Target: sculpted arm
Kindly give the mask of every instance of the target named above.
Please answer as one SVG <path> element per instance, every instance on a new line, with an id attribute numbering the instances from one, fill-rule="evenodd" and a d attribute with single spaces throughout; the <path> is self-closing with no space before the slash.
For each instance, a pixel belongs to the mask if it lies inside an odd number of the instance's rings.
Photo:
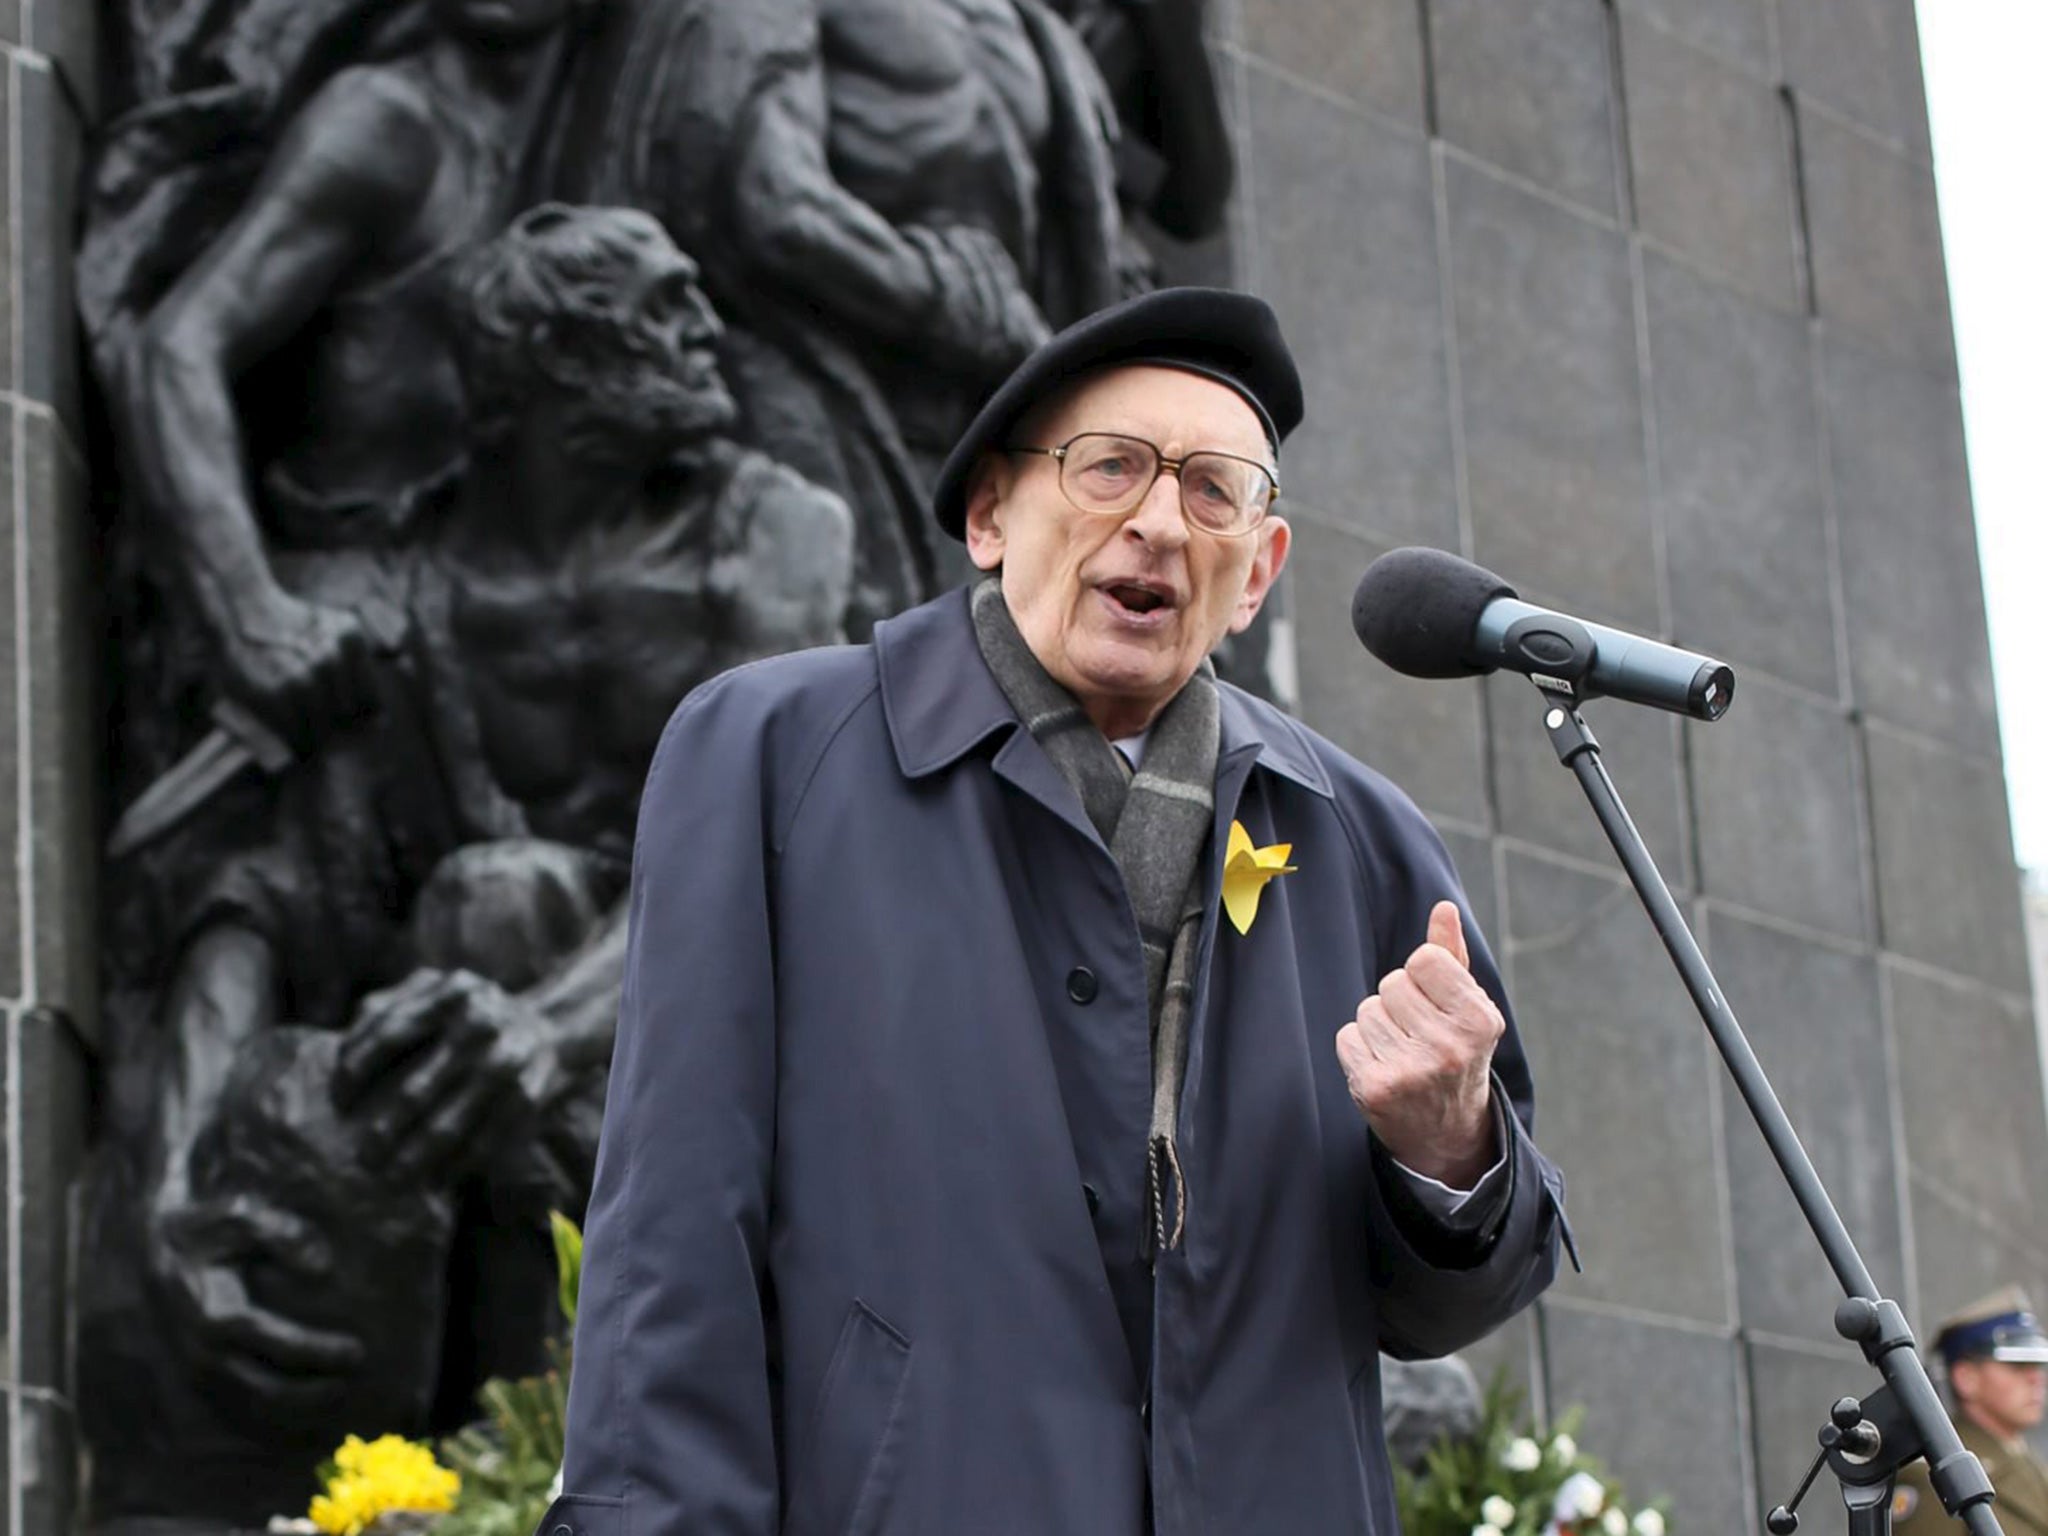
<path id="1" fill-rule="evenodd" d="M 871 335 L 892 344 L 938 350 L 949 364 L 992 375 L 1002 373 L 1046 338 L 1050 330 L 1023 289 L 1015 265 L 996 237 L 977 227 L 899 228 L 839 184 L 831 171 L 827 138 L 830 114 L 823 63 L 815 54 L 806 67 L 785 72 L 762 90 L 740 139 L 733 191 L 736 232 L 758 267 Z"/>
<path id="2" fill-rule="evenodd" d="M 180 583 L 223 650 L 228 686 L 285 733 L 303 743 L 323 721 L 359 709 L 349 676 L 362 642 L 344 617 L 299 601 L 277 583 L 249 490 L 243 437 L 232 392 L 237 376 L 288 340 L 329 298 L 342 277 L 413 213 L 433 172 L 434 153 L 423 124 L 366 70 L 333 81 L 292 123 L 242 210 L 144 322 L 112 402 L 144 505 Z"/>

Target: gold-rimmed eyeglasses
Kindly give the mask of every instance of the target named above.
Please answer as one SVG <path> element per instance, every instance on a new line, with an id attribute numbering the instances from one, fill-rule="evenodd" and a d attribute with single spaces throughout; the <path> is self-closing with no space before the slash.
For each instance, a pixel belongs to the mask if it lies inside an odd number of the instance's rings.
<path id="1" fill-rule="evenodd" d="M 1014 446 L 1005 451 L 1048 456 L 1057 462 L 1060 488 L 1069 502 L 1081 511 L 1102 515 L 1127 515 L 1142 503 L 1162 473 L 1173 472 L 1179 485 L 1181 511 L 1190 527 L 1226 537 L 1247 535 L 1259 527 L 1280 491 L 1273 473 L 1256 460 L 1209 449 L 1170 459 L 1153 443 L 1123 434 L 1082 433 L 1053 448 Z"/>

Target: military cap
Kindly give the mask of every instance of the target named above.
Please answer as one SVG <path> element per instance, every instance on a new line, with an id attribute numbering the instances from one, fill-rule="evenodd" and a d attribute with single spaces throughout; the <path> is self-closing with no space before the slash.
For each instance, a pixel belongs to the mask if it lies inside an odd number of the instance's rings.
<path id="1" fill-rule="evenodd" d="M 986 401 L 942 466 L 934 492 L 934 509 L 941 528 L 957 540 L 964 537 L 967 485 L 983 453 L 1009 446 L 1008 437 L 1024 414 L 1054 391 L 1104 367 L 1151 364 L 1197 373 L 1230 387 L 1251 406 L 1274 450 L 1301 421 L 1305 406 L 1298 372 L 1270 305 L 1251 295 L 1223 289 L 1183 287 L 1157 290 L 1095 312 L 1060 331 L 1025 359 Z"/>
<path id="2" fill-rule="evenodd" d="M 1939 1323 L 1932 1343 L 1950 1365 L 1964 1359 L 1989 1359 L 2012 1363 L 2048 1363 L 2048 1335 L 2042 1331 L 2023 1291 L 2010 1284 L 1966 1306 Z"/>

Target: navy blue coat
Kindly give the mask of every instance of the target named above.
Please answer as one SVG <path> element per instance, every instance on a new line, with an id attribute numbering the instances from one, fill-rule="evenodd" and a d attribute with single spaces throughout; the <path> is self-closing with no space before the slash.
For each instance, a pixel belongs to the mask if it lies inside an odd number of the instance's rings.
<path id="1" fill-rule="evenodd" d="M 1155 1272 L 1149 1381 L 1134 1367 L 1107 1272 L 1138 1249 L 1152 1075 L 1142 953 L 1120 874 L 1066 783 L 1018 721 L 977 652 L 962 592 L 881 625 L 874 644 L 780 656 L 707 682 L 680 707 L 657 752 L 641 811 L 620 1025 L 585 1249 L 563 1496 L 541 1529 L 548 1536 L 842 1536 L 1096 1536 L 1393 1533 L 1376 1354 L 1437 1355 L 1472 1341 L 1534 1297 L 1554 1273 L 1562 1180 L 1528 1139 L 1529 1077 L 1511 1024 L 1495 1062 L 1514 1111 L 1507 1213 L 1483 1253 L 1466 1251 L 1408 1208 L 1346 1089 L 1332 1040 L 1373 984 L 1421 942 L 1432 901 L 1461 893 L 1448 856 L 1418 810 L 1392 786 L 1277 710 L 1224 686 L 1215 832 L 1204 863 L 1210 893 L 1178 1136 L 1187 1189 L 1186 1241 Z M 1292 842 L 1299 871 L 1269 884 L 1248 936 L 1215 920 L 1225 834 L 1235 816 L 1258 843 Z M 1499 999 L 1492 959 L 1474 942 L 1474 969 Z"/>

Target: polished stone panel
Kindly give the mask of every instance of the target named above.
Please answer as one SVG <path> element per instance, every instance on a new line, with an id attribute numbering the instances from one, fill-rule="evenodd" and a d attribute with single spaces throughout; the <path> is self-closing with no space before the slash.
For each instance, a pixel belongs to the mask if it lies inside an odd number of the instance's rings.
<path id="1" fill-rule="evenodd" d="M 1885 1038 L 1875 960 L 1712 911 L 1704 924 L 1706 949 L 1730 1009 L 1742 1027 L 1826 1190 L 1884 1295 L 1901 1295 L 1906 1276 Z M 1744 1326 L 1825 1343 L 1837 1340 L 1831 1316 L 1842 1291 L 1754 1121 L 1730 1080 L 1723 1095 L 1738 1301 Z"/>
<path id="2" fill-rule="evenodd" d="M 35 595 L 27 627 L 26 673 L 31 737 L 20 759 L 28 774 L 33 820 L 29 845 L 33 876 L 36 1001 L 65 1008 L 91 1036 L 96 1032 L 98 976 L 94 946 L 99 892 L 98 861 L 77 855 L 96 841 L 100 819 L 94 795 L 104 734 L 97 710 L 99 603 L 84 468 L 48 411 L 16 412 L 24 441 L 23 523 L 29 588 Z"/>
<path id="3" fill-rule="evenodd" d="M 1624 16 L 1648 17 L 1671 34 L 1733 60 L 1754 75 L 1766 78 L 1772 70 L 1770 28 L 1767 13 L 1772 0 L 1619 0 Z"/>
<path id="4" fill-rule="evenodd" d="M 1880 347 L 1937 372 L 1953 374 L 1955 357 L 1934 181 L 1929 167 L 1812 111 L 1802 111 L 1798 131 L 1815 291 L 1820 315 Z"/>
<path id="5" fill-rule="evenodd" d="M 1897 142 L 1922 159 L 1930 150 L 1913 0 L 1781 0 L 1776 7 L 1785 74 L 1793 89 L 1824 102 L 1828 107 Z"/>
<path id="6" fill-rule="evenodd" d="M 1622 25 L 1622 51 L 1637 224 L 1645 235 L 1746 292 L 1785 309 L 1798 305 L 1792 153 L 1780 97 L 1766 82 L 1624 11 Z"/>
<path id="7" fill-rule="evenodd" d="M 2004 1000 L 1971 986 L 1943 981 L 1891 964 L 1885 973 L 1902 1093 L 1904 1150 L 1914 1174 L 1945 1190 L 1953 1201 L 1988 1224 L 2011 1228 L 2016 1239 L 2040 1248 L 2041 1170 L 2048 1167 L 2048 1129 L 2044 1129 L 2040 1062 L 2029 1010 L 2021 999 Z M 1928 1245 L 1923 1235 L 1918 1245 L 1924 1260 Z"/>
<path id="8" fill-rule="evenodd" d="M 1733 1307 L 1726 1276 L 1723 1175 L 1712 1128 L 1713 1073 L 1705 1034 L 1634 892 L 1623 883 L 1511 851 L 1507 863 L 1506 915 L 1511 988 L 1537 1082 L 1540 1142 L 1567 1176 L 1568 1206 L 1586 1273 L 1559 1277 L 1560 1293 L 1716 1324 L 1728 1323 Z M 1585 1367 L 1554 1351 L 1551 1370 Z"/>
<path id="9" fill-rule="evenodd" d="M 2038 1218 L 2022 1224 L 1988 1219 L 1930 1178 L 1916 1175 L 1909 1181 L 1918 1279 L 1918 1314 L 1909 1318 L 1923 1340 L 1930 1338 L 1940 1320 L 2001 1286 L 2018 1283 L 2031 1298 L 2048 1297 L 2048 1252 L 2040 1242 Z"/>
<path id="10" fill-rule="evenodd" d="M 1299 647 L 1303 720 L 1403 787 L 1426 811 L 1478 827 L 1488 824 L 1479 683 L 1414 680 L 1393 673 L 1363 650 L 1349 626 L 1350 601 L 1359 573 L 1386 548 L 1314 519 L 1298 519 L 1290 562 L 1292 602 Z"/>
<path id="11" fill-rule="evenodd" d="M 65 1322 L 71 1277 L 71 1190 L 85 1151 L 90 1111 L 91 1067 L 79 1037 L 55 1010 L 34 1006 L 23 1009 L 16 1019 L 22 1110 L 20 1133 L 21 1240 L 16 1259 L 20 1290 L 21 1332 L 15 1367 L 17 1381 L 69 1397 L 73 1392 Z"/>
<path id="12" fill-rule="evenodd" d="M 73 1530 L 80 1500 L 79 1435 L 76 1413 L 68 1403 L 44 1394 L 24 1390 L 21 1394 L 13 1462 L 21 1497 L 21 1515 L 23 1536 L 56 1536 Z"/>
<path id="13" fill-rule="evenodd" d="M 1249 74 L 1250 171 L 1257 188 L 1252 267 L 1279 314 L 1306 382 L 1308 419 L 1288 443 L 1282 464 L 1283 510 L 1298 502 L 1391 543 L 1456 544 L 1458 519 L 1430 154 L 1425 142 L 1253 70 Z"/>
<path id="14" fill-rule="evenodd" d="M 1425 114 L 1425 70 L 1418 0 L 1240 0 L 1246 34 L 1256 54 L 1315 86 L 1421 128 Z"/>
<path id="15" fill-rule="evenodd" d="M 1574 773 L 1560 762 L 1542 723 L 1546 702 L 1534 684 L 1520 674 L 1500 672 L 1487 681 L 1493 781 L 1501 832 L 1620 871 L 1616 855 Z M 1597 699 L 1584 706 L 1583 715 L 1599 743 L 1608 772 L 1666 882 L 1675 889 L 1690 889 L 1693 877 L 1678 719 L 1667 712 Z"/>
<path id="16" fill-rule="evenodd" d="M 83 128 L 54 71 L 16 62 L 13 73 L 20 160 L 18 255 L 21 390 L 29 399 L 53 405 L 75 438 L 83 435 L 82 368 L 74 303 L 71 244 L 77 220 L 77 198 L 83 149 Z"/>
<path id="17" fill-rule="evenodd" d="M 1856 702 L 1874 716 L 1952 739 L 1976 752 L 1993 750 L 1995 707 L 1959 400 L 1953 384 L 1864 349 L 1837 341 L 1824 345 L 1824 424 L 1839 541 L 1850 664 Z"/>
<path id="18" fill-rule="evenodd" d="M 19 997 L 23 983 L 23 924 L 19 821 L 19 776 L 22 772 L 23 744 L 20 739 L 17 691 L 21 683 L 15 579 L 16 540 L 0 538 L 0 997 Z M 21 417 L 20 409 L 0 403 L 0 506 L 18 518 L 15 440 Z"/>
<path id="19" fill-rule="evenodd" d="M 1766 308 L 1656 254 L 1646 254 L 1644 264 L 1651 384 L 1657 438 L 1656 500 L 1666 539 L 1673 640 L 1729 662 L 1739 674 L 1750 665 L 1825 695 L 1839 691 L 1831 572 L 1810 344 L 1805 319 Z"/>
<path id="20" fill-rule="evenodd" d="M 1451 144 L 1569 199 L 1612 217 L 1617 208 L 1613 92 L 1607 10 L 1600 0 L 1520 0 L 1508 6 L 1493 0 L 1427 0 L 1439 132 Z"/>
<path id="21" fill-rule="evenodd" d="M 1558 1307 L 1547 1310 L 1545 1320 L 1554 1414 L 1580 1404 L 1586 1409 L 1580 1444 L 1622 1476 L 1628 1496 L 1637 1502 L 1668 1501 L 1673 1530 L 1731 1532 L 1754 1529 L 1738 1430 L 1742 1385 L 1737 1344 L 1728 1338 L 1633 1317 L 1594 1314 Z"/>
<path id="22" fill-rule="evenodd" d="M 1863 818 L 1854 729 L 1839 707 L 1785 691 L 1757 677 L 1739 685 L 1729 713 L 1720 722 L 1688 726 L 1686 736 L 1693 777 L 1693 800 L 1704 893 L 1858 941 L 1870 933 L 1861 853 Z"/>
<path id="23" fill-rule="evenodd" d="M 1590 616 L 1655 631 L 1661 622 L 1644 458 L 1632 281 L 1624 238 L 1466 165 L 1446 164 L 1455 324 L 1475 557 L 1520 588 L 1580 607 Z"/>
<path id="24" fill-rule="evenodd" d="M 2029 974 L 2003 777 L 1996 763 L 1960 756 L 1938 742 L 1895 734 L 1873 724 L 1865 731 L 1881 935 L 1886 948 L 2016 995 L 2028 992 Z"/>

